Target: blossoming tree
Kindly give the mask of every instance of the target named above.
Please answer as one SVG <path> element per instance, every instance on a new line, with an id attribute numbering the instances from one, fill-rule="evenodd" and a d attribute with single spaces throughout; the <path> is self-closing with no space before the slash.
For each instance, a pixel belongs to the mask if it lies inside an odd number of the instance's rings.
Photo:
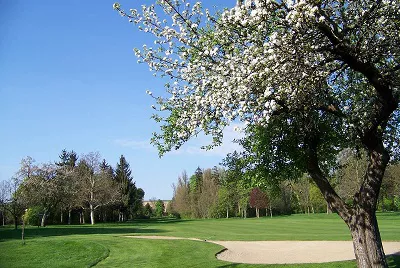
<path id="1" fill-rule="evenodd" d="M 331 209 L 337 212 L 349 227 L 353 240 L 358 267 L 387 267 L 375 213 L 383 175 L 389 160 L 398 154 L 400 59 L 400 2 L 387 0 L 376 1 L 324 0 L 239 0 L 234 7 L 213 15 L 198 2 L 194 4 L 184 0 L 159 0 L 156 5 L 142 6 L 142 11 L 132 9 L 127 13 L 116 2 L 113 7 L 141 29 L 154 35 L 154 45 L 134 50 L 140 62 L 146 62 L 153 73 L 171 79 L 165 86 L 167 94 L 154 95 L 148 91 L 156 100 L 154 119 L 161 123 L 161 133 L 155 133 L 152 141 L 158 148 L 161 155 L 170 150 L 179 148 L 182 144 L 201 131 L 213 137 L 213 143 L 207 148 L 221 144 L 224 127 L 235 121 L 243 121 L 248 128 L 264 128 L 270 130 L 270 135 L 264 135 L 272 155 L 276 155 L 276 159 L 286 159 L 275 166 L 293 165 L 300 170 L 306 170 L 318 186 Z M 369 162 L 367 171 L 351 206 L 344 203 L 331 186 L 324 168 L 332 157 L 345 148 L 357 149 L 363 148 L 367 151 Z M 160 16 L 159 9 L 165 13 Z"/>

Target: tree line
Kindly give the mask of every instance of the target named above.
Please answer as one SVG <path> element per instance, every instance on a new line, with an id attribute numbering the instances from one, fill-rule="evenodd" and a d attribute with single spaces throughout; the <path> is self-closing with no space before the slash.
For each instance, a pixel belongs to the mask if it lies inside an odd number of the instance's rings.
<path id="1" fill-rule="evenodd" d="M 224 168 L 218 167 L 203 169 L 197 168 L 193 175 L 189 176 L 185 171 L 179 176 L 177 182 L 173 184 L 173 197 L 171 203 L 167 208 L 167 212 L 178 217 L 189 218 L 255 217 L 292 214 L 297 213 L 331 213 L 330 209 L 317 186 L 306 173 L 297 178 L 284 179 L 273 183 L 268 183 L 262 178 L 262 174 L 243 168 L 243 158 L 235 153 L 228 156 L 224 161 Z M 345 150 L 337 157 L 337 167 L 332 173 L 330 181 L 340 196 L 351 206 L 354 194 L 358 189 L 367 167 L 367 161 L 366 157 L 349 150 Z M 379 196 L 378 211 L 400 211 L 400 164 L 396 162 L 389 165 L 385 174 L 381 191 Z"/>
<path id="2" fill-rule="evenodd" d="M 29 224 L 45 226 L 46 223 L 60 224 L 85 223 L 89 220 L 92 225 L 96 222 L 123 221 L 144 215 L 142 203 L 144 195 L 143 189 L 137 187 L 132 177 L 130 165 L 122 154 L 114 169 L 105 159 L 101 159 L 99 152 L 91 152 L 78 157 L 75 151 L 68 151 L 64 149 L 59 156 L 59 161 L 47 163 L 37 163 L 30 155 L 22 160 L 20 166 L 14 177 L 7 181 L 3 181 L 0 186 L 0 214 L 3 225 L 13 220 L 16 229 L 22 218 Z"/>

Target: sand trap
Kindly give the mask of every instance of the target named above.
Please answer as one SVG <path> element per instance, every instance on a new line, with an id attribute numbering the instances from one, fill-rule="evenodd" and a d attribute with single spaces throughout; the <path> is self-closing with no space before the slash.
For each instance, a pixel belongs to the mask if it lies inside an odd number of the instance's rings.
<path id="1" fill-rule="evenodd" d="M 225 247 L 225 250 L 219 253 L 216 257 L 221 260 L 238 263 L 259 264 L 319 263 L 336 261 L 351 260 L 355 258 L 351 241 L 215 241 L 207 240 L 206 242 L 214 243 Z M 385 252 L 387 255 L 396 254 L 400 254 L 400 242 L 383 242 Z M 206 241 L 195 238 L 185 238 L 162 236 L 128 236 L 133 238 L 156 239 L 185 239 L 197 241 Z"/>
<path id="2" fill-rule="evenodd" d="M 350 241 L 253 241 L 249 242 L 239 241 L 214 241 L 214 243 L 224 246 L 226 250 L 217 255 L 218 259 L 231 262 L 242 263 L 261 264 L 318 263 L 338 261 L 349 260 L 355 259 L 352 242 Z M 400 242 L 384 242 L 384 246 L 385 254 L 389 255 L 394 254 L 399 254 L 400 250 Z"/>

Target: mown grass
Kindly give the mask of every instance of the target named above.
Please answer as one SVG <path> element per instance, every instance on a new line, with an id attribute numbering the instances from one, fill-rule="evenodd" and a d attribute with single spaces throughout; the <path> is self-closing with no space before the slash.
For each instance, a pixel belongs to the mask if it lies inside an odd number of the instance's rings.
<path id="1" fill-rule="evenodd" d="M 289 265 L 258 265 L 234 264 L 217 260 L 214 255 L 223 248 L 218 245 L 198 241 L 178 240 L 149 240 L 128 238 L 124 235 L 153 235 L 189 237 L 212 240 L 350 240 L 349 232 L 343 222 L 335 215 L 315 214 L 317 215 L 297 215 L 281 217 L 256 219 L 182 220 L 163 219 L 159 220 L 143 220 L 120 224 L 105 224 L 77 226 L 49 226 L 44 228 L 30 227 L 26 228 L 26 244 L 22 245 L 20 238 L 20 230 L 15 231 L 10 228 L 0 228 L 0 267 L 126 267 L 299 267 L 329 267 L 355 267 L 355 261 L 338 262 L 321 264 Z M 391 213 L 377 215 L 383 240 L 392 241 L 400 241 L 400 214 Z M 392 255 L 389 259 L 390 267 L 400 267 L 400 257 Z"/>

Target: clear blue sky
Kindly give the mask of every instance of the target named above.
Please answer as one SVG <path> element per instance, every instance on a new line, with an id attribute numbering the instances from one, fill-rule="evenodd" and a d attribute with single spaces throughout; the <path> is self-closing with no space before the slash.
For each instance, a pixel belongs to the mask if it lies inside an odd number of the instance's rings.
<path id="1" fill-rule="evenodd" d="M 62 1 L 34 1 L 14 0 L 0 2 L 0 180 L 6 180 L 12 177 L 19 167 L 20 159 L 30 155 L 39 163 L 56 161 L 62 149 L 73 150 L 79 154 L 98 151 L 114 168 L 122 153 L 131 165 L 133 176 L 137 186 L 143 188 L 146 193 L 145 199 L 154 198 L 169 199 L 173 196 L 171 186 L 184 169 L 191 175 L 197 167 L 206 168 L 219 164 L 226 153 L 232 151 L 236 146 L 229 142 L 237 135 L 228 128 L 225 146 L 212 151 L 201 151 L 199 146 L 207 144 L 206 139 L 202 137 L 190 142 L 179 151 L 170 153 L 159 159 L 157 152 L 149 143 L 151 133 L 158 130 L 158 125 L 151 120 L 153 99 L 145 94 L 146 88 L 156 92 L 163 90 L 162 81 L 152 76 L 146 65 L 136 63 L 137 59 L 132 51 L 133 47 L 141 47 L 144 43 L 152 44 L 151 36 L 138 32 L 134 26 L 112 9 L 113 1 L 76 0 Z M 153 1 L 119 1 L 125 9 L 136 8 Z M 212 1 L 208 3 L 225 3 L 224 1 Z"/>

